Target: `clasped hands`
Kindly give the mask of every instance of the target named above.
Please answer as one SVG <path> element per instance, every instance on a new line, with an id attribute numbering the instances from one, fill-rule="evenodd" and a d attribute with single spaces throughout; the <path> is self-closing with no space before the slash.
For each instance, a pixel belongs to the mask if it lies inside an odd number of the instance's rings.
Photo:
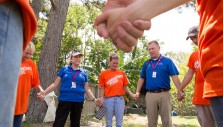
<path id="1" fill-rule="evenodd" d="M 37 99 L 41 101 L 44 101 L 44 99 L 46 95 L 45 91 L 39 91 L 41 92 L 37 93 Z M 104 102 L 102 98 L 98 98 L 94 99 L 95 104 L 100 107 L 101 106 L 102 106 Z"/>
<path id="2" fill-rule="evenodd" d="M 178 101 L 182 101 L 184 99 L 186 95 L 183 91 L 178 91 L 177 96 Z"/>
<path id="3" fill-rule="evenodd" d="M 146 30 L 150 29 L 151 24 L 150 20 L 139 20 L 135 17 L 128 14 L 131 14 L 127 12 L 126 7 L 131 4 L 135 2 L 137 0 L 108 0 L 101 15 L 97 17 L 94 23 L 95 28 L 96 27 L 98 35 L 106 39 L 110 39 L 117 49 L 123 50 L 125 52 L 131 52 L 133 48 L 137 43 L 138 39 L 143 36 L 144 30 Z"/>
<path id="4" fill-rule="evenodd" d="M 182 91 L 178 91 L 177 93 L 177 97 L 178 101 L 181 101 L 185 98 L 186 94 Z M 135 95 L 134 93 L 133 99 L 137 101 L 139 98 L 140 93 L 135 92 L 137 93 Z"/>

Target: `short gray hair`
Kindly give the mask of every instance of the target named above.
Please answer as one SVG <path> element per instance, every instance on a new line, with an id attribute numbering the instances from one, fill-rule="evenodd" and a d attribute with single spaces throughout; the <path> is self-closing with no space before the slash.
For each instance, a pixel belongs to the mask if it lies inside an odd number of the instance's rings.
<path id="1" fill-rule="evenodd" d="M 152 44 L 153 43 L 157 45 L 159 48 L 160 46 L 158 42 L 159 41 L 154 40 L 149 42 L 148 41 L 148 45 Z"/>

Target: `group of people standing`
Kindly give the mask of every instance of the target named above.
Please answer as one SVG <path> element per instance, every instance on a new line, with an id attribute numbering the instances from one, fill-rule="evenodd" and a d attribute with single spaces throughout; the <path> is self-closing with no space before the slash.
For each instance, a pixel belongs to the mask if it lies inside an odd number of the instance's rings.
<path id="1" fill-rule="evenodd" d="M 88 75 L 84 69 L 80 68 L 81 60 L 83 54 L 79 51 L 73 51 L 71 54 L 69 65 L 62 67 L 58 73 L 54 83 L 44 90 L 41 87 L 37 68 L 34 62 L 30 59 L 35 50 L 35 46 L 32 42 L 29 44 L 23 53 L 22 61 L 20 71 L 14 120 L 14 127 L 20 127 L 22 122 L 23 115 L 26 113 L 28 108 L 29 92 L 31 88 L 35 88 L 38 92 L 37 96 L 40 100 L 44 100 L 45 95 L 55 90 L 60 86 L 60 94 L 58 100 L 59 101 L 56 112 L 56 116 L 53 127 L 63 127 L 65 124 L 68 116 L 70 113 L 70 127 L 79 127 L 80 125 L 81 114 L 84 102 L 84 94 L 86 93 L 88 97 L 92 99 L 98 107 L 104 105 L 106 108 L 106 127 L 112 127 L 112 120 L 114 115 L 116 119 L 116 127 L 122 127 L 124 113 L 125 103 L 123 95 L 126 93 L 136 100 L 139 98 L 139 93 L 143 83 L 146 81 L 146 88 L 147 92 L 145 97 L 146 107 L 146 112 L 148 119 L 148 127 L 157 127 L 158 123 L 158 115 L 162 116 L 161 117 L 163 127 L 172 127 L 171 112 L 172 109 L 171 104 L 171 95 L 169 91 L 171 89 L 170 82 L 170 76 L 178 90 L 178 99 L 181 100 L 186 96 L 183 90 L 187 84 L 191 81 L 194 73 L 196 74 L 195 92 L 193 102 L 196 106 L 198 120 L 201 126 L 202 127 L 214 127 L 215 125 L 211 109 L 209 105 L 210 102 L 202 98 L 204 81 L 200 74 L 199 64 L 197 50 L 191 56 L 188 65 L 189 69 L 182 83 L 182 85 L 178 77 L 179 72 L 178 72 L 177 68 L 171 59 L 160 54 L 160 47 L 158 41 L 150 41 L 147 48 L 151 58 L 144 62 L 140 76 L 137 85 L 136 94 L 133 94 L 128 88 L 129 81 L 124 71 L 118 69 L 119 61 L 119 55 L 113 52 L 109 57 L 109 69 L 102 71 L 99 77 L 100 94 L 100 98 L 95 98 L 88 85 Z M 197 38 L 198 28 L 194 27 L 189 30 L 187 39 L 189 38 L 197 45 Z"/>
<path id="2" fill-rule="evenodd" d="M 79 121 L 81 111 L 83 104 L 83 96 L 85 92 L 98 105 L 109 105 L 112 103 L 120 109 L 112 108 L 107 107 L 106 123 L 109 127 L 111 124 L 111 115 L 116 115 L 116 119 L 124 116 L 115 112 L 123 109 L 123 100 L 122 96 L 124 90 L 137 100 L 140 88 L 146 78 L 146 87 L 147 91 L 146 98 L 147 113 L 149 122 L 149 126 L 156 126 L 158 112 L 161 116 L 163 126 L 171 126 L 170 108 L 171 98 L 169 93 L 170 85 L 170 76 L 178 90 L 178 95 L 179 101 L 185 97 L 183 89 L 188 83 L 195 72 L 196 75 L 196 87 L 193 102 L 196 106 L 199 121 L 201 126 L 205 126 L 207 121 L 211 121 L 209 125 L 214 127 L 212 113 L 213 109 L 214 121 L 217 127 L 223 127 L 223 96 L 222 73 L 223 64 L 222 51 L 222 34 L 223 22 L 222 9 L 223 0 L 196 0 L 198 13 L 200 14 L 199 34 L 187 36 L 194 42 L 198 41 L 198 53 L 193 53 L 188 64 L 189 69 L 181 85 L 178 75 L 179 73 L 171 60 L 159 53 L 160 47 L 155 41 L 149 43 L 148 48 L 151 58 L 148 60 L 149 64 L 144 63 L 142 70 L 146 68 L 146 72 L 142 71 L 138 81 L 136 94 L 132 94 L 126 87 L 127 84 L 124 73 L 116 68 L 117 60 L 115 57 L 110 60 L 110 64 L 111 75 L 105 71 L 101 73 L 99 85 L 104 88 L 100 98 L 96 99 L 91 92 L 88 86 L 88 78 L 86 72 L 79 68 L 81 53 L 76 53 L 80 55 L 71 55 L 71 65 L 62 68 L 53 84 L 48 87 L 45 91 L 39 85 L 38 73 L 35 64 L 29 59 L 34 50 L 29 48 L 33 46 L 29 44 L 37 28 L 37 21 L 28 0 L 0 0 L 0 21 L 2 25 L 0 27 L 0 63 L 1 67 L 0 72 L 1 91 L 0 96 L 1 105 L 0 112 L 0 120 L 1 126 L 7 127 L 11 127 L 13 122 L 13 114 L 14 110 L 14 125 L 20 126 L 22 115 L 26 112 L 28 103 L 28 91 L 33 87 L 39 92 L 38 98 L 42 99 L 44 95 L 53 90 L 61 83 L 61 94 L 59 98 L 59 103 L 56 114 L 56 119 L 63 125 L 69 112 L 73 112 L 72 108 L 81 110 L 70 115 L 72 126 L 79 126 L 79 123 L 73 121 Z M 161 0 L 157 1 L 151 0 L 108 0 L 102 15 L 97 18 L 94 24 L 97 28 L 98 33 L 101 37 L 110 38 L 117 48 L 129 53 L 137 43 L 137 40 L 143 35 L 143 31 L 149 29 L 151 25 L 150 20 L 154 17 L 166 11 L 190 1 L 191 0 Z M 211 100 L 202 102 L 195 101 L 199 97 Z M 201 83 L 204 78 L 204 87 L 202 93 L 200 90 Z M 114 84 L 122 84 L 119 90 L 114 88 Z M 109 91 L 110 87 L 115 89 L 121 91 L 113 92 Z M 75 92 L 75 98 L 66 96 Z M 198 63 L 200 66 L 202 78 L 199 75 Z M 27 84 L 23 92 L 16 92 L 25 86 Z M 122 120 L 116 122 L 117 126 L 121 126 Z M 113 76 L 113 71 L 119 75 Z M 18 102 L 22 100 L 26 103 L 25 104 Z M 195 54 L 199 55 L 198 60 Z M 19 70 L 21 58 L 22 62 Z M 20 73 L 21 78 L 17 78 Z M 208 106 L 211 102 L 211 108 Z M 211 116 L 207 119 L 205 116 Z M 208 111 L 210 115 L 206 115 Z M 19 79 L 19 86 L 17 83 Z M 154 110 L 147 108 L 154 108 Z M 16 103 L 16 109 L 14 109 Z"/>

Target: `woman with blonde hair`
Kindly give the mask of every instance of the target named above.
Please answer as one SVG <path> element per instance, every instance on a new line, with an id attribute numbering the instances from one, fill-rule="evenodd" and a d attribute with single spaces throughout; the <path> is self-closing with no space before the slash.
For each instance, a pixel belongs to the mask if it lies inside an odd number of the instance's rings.
<path id="1" fill-rule="evenodd" d="M 122 127 L 124 113 L 125 101 L 123 95 L 124 97 L 125 92 L 127 92 L 133 99 L 135 96 L 135 94 L 134 94 L 129 90 L 127 86 L 129 83 L 126 75 L 124 71 L 118 69 L 119 59 L 119 58 L 118 54 L 114 53 L 112 53 L 109 58 L 109 64 L 110 68 L 101 72 L 99 79 L 99 86 L 101 87 L 100 94 L 100 98 L 106 108 L 106 127 L 112 127 L 112 122 L 113 114 L 116 118 L 116 127 Z"/>
<path id="2" fill-rule="evenodd" d="M 22 60 L 20 68 L 19 78 L 17 91 L 16 102 L 14 117 L 14 123 L 13 127 L 20 127 L 22 122 L 22 119 L 25 113 L 27 112 L 28 108 L 28 104 L 30 92 L 31 88 L 34 88 L 39 92 L 43 91 L 42 86 L 41 88 L 40 83 L 38 71 L 37 67 L 34 61 L 30 59 L 35 51 L 35 46 L 32 42 L 30 43 L 29 43 L 22 55 Z"/>

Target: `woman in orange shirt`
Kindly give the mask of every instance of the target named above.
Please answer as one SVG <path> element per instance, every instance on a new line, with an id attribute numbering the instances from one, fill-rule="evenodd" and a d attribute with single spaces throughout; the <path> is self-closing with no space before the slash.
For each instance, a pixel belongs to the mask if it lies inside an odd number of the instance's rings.
<path id="1" fill-rule="evenodd" d="M 27 112 L 28 106 L 29 97 L 31 88 L 34 88 L 39 92 L 43 91 L 42 87 L 39 85 L 40 83 L 38 72 L 38 70 L 35 63 L 30 59 L 35 50 L 35 47 L 33 43 L 29 43 L 25 51 L 23 52 L 21 65 L 20 70 L 18 86 L 17 91 L 16 102 L 13 127 L 20 127 L 22 122 L 23 115 Z"/>
<path id="2" fill-rule="evenodd" d="M 128 88 L 127 86 L 128 84 L 129 83 L 127 78 L 125 72 L 122 71 L 118 69 L 119 60 L 119 56 L 115 53 L 112 53 L 109 58 L 109 64 L 110 68 L 107 70 L 102 71 L 99 78 L 99 85 L 101 88 L 100 93 L 101 101 L 105 103 L 104 104 L 106 108 L 106 127 L 112 127 L 112 119 L 114 114 L 116 118 L 116 127 L 122 127 L 123 118 L 124 112 L 125 103 L 123 95 L 124 95 L 126 91 L 130 96 L 134 98 L 135 96 Z"/>

